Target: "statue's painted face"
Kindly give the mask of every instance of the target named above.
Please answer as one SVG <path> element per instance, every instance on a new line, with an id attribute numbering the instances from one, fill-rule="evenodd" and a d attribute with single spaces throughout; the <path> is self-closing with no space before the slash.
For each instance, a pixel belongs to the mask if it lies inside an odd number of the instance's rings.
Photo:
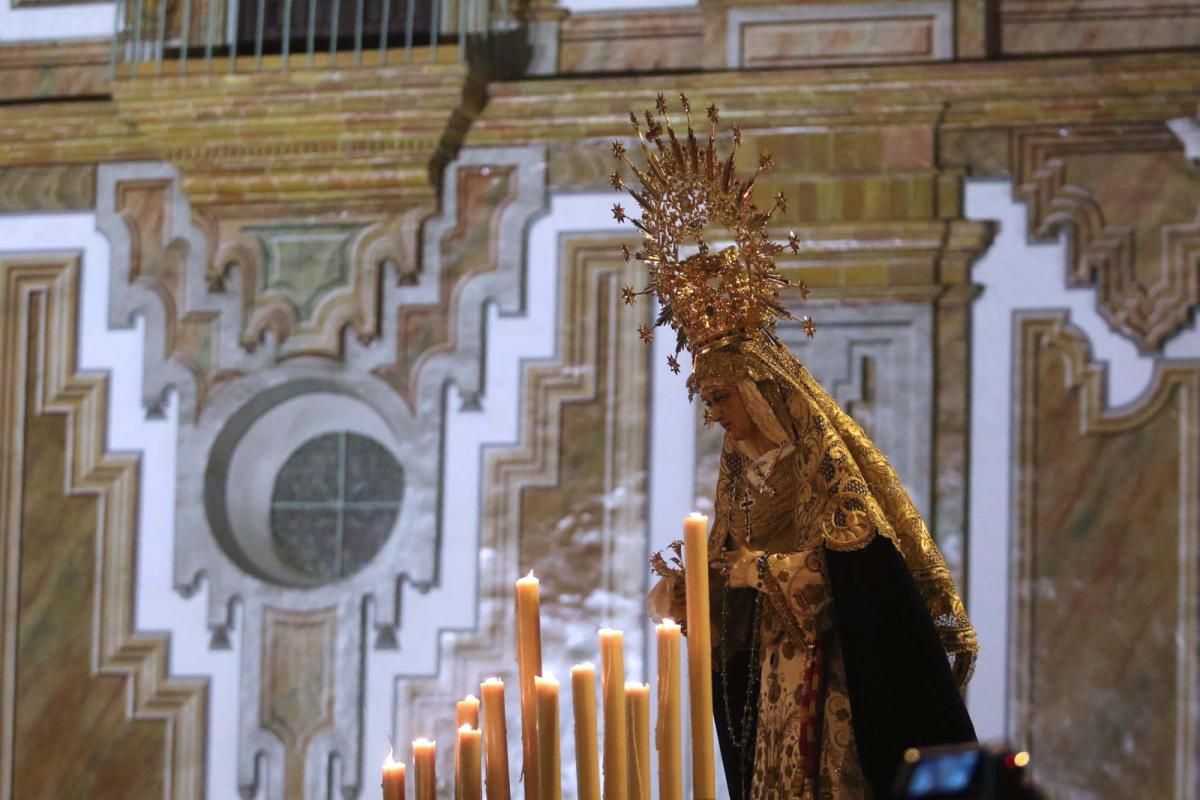
<path id="1" fill-rule="evenodd" d="M 723 384 L 713 384 L 702 388 L 700 394 L 712 423 L 721 425 L 732 438 L 739 441 L 750 441 L 756 436 L 757 429 L 743 403 L 740 394 L 735 386 Z"/>

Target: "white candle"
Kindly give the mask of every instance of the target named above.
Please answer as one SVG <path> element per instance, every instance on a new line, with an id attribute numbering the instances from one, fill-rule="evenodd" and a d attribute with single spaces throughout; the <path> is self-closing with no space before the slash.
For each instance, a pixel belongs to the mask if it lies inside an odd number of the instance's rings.
<path id="1" fill-rule="evenodd" d="M 578 800 L 601 800 L 599 763 L 597 737 L 597 710 L 595 692 L 595 668 L 590 662 L 572 666 L 571 671 L 575 733 Z"/>
<path id="2" fill-rule="evenodd" d="M 405 790 L 406 768 L 404 764 L 393 760 L 393 753 L 390 749 L 382 768 L 382 778 L 383 800 L 405 800 Z"/>
<path id="3" fill-rule="evenodd" d="M 624 690 L 623 634 L 620 630 L 601 629 L 599 633 L 601 657 L 601 673 L 604 716 L 603 795 L 604 800 L 626 800 L 628 773 L 627 767 L 626 706 Z"/>
<path id="4" fill-rule="evenodd" d="M 486 788 L 488 800 L 510 800 L 508 748 L 505 703 L 504 684 L 499 678 L 493 677 L 488 679 L 481 684 L 484 746 L 486 757 Z"/>
<path id="5" fill-rule="evenodd" d="M 458 763 L 456 777 L 456 794 L 463 800 L 482 800 L 481 767 L 481 732 L 467 723 L 458 728 L 457 737 Z"/>
<path id="6" fill-rule="evenodd" d="M 651 800 L 649 721 L 649 684 L 637 682 L 626 682 L 625 687 L 628 727 L 628 800 Z"/>
<path id="7" fill-rule="evenodd" d="M 413 756 L 415 795 L 416 800 L 436 800 L 436 743 L 423 738 L 419 738 L 413 742 Z"/>
<path id="8" fill-rule="evenodd" d="M 682 765 L 681 674 L 680 656 L 681 628 L 674 620 L 666 619 L 656 627 L 658 653 L 658 713 L 656 735 L 659 781 L 659 800 L 683 800 Z"/>
<path id="9" fill-rule="evenodd" d="M 537 704 L 535 690 L 535 677 L 541 673 L 540 606 L 539 583 L 532 573 L 516 582 L 517 647 L 520 687 L 523 756 L 523 780 L 526 800 L 540 800 L 539 783 L 537 721 Z"/>
<path id="10" fill-rule="evenodd" d="M 709 571 L 707 545 L 708 521 L 706 516 L 694 512 L 684 519 L 686 601 L 688 629 L 688 665 L 692 744 L 693 795 L 696 800 L 716 800 L 716 783 L 713 741 L 711 639 L 709 603 Z"/>
<path id="11" fill-rule="evenodd" d="M 479 722 L 479 711 L 480 705 L 479 700 L 469 693 L 464 699 L 457 702 L 456 707 L 456 728 L 466 727 L 477 730 Z M 456 778 L 459 772 L 459 742 L 456 738 L 454 754 L 454 766 Z M 456 781 L 455 788 L 455 800 L 461 800 L 461 785 Z"/>
<path id="12" fill-rule="evenodd" d="M 468 694 L 464 699 L 457 702 L 456 707 L 456 727 L 461 727 L 466 724 L 472 728 L 479 728 L 479 721 L 480 701 L 472 695 Z"/>
<path id="13" fill-rule="evenodd" d="M 542 800 L 561 800 L 561 778 L 558 707 L 559 699 L 559 682 L 551 676 L 537 676 L 535 682 L 537 697 L 537 706 L 539 783 Z"/>

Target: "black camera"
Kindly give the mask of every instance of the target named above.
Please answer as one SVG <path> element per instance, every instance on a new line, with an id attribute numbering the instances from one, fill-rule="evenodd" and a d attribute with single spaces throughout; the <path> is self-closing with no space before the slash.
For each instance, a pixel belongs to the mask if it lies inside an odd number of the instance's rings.
<path id="1" fill-rule="evenodd" d="M 948 747 L 912 748 L 905 752 L 892 795 L 897 800 L 1023 800 L 1044 800 L 1044 796 L 1033 787 L 1027 768 L 1031 759 L 1028 753 L 978 745 L 962 745 Z"/>

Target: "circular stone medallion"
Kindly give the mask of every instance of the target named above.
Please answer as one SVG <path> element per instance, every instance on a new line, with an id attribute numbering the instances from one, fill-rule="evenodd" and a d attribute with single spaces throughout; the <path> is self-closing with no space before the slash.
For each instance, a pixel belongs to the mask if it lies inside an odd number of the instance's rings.
<path id="1" fill-rule="evenodd" d="M 403 495 L 403 470 L 389 451 L 376 440 L 357 433 L 343 431 L 315 436 L 294 450 L 275 477 L 270 506 L 270 527 L 273 549 L 282 562 L 316 581 L 336 580 L 354 574 L 380 551 L 397 520 Z"/>

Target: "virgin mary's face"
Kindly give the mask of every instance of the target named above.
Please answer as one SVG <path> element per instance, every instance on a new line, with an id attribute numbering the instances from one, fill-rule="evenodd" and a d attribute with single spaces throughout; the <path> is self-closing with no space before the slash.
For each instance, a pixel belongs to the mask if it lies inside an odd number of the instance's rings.
<path id="1" fill-rule="evenodd" d="M 703 387 L 700 394 L 712 421 L 722 426 L 728 434 L 738 441 L 748 441 L 753 438 L 757 430 L 742 401 L 740 394 L 735 386 L 721 384 Z"/>

